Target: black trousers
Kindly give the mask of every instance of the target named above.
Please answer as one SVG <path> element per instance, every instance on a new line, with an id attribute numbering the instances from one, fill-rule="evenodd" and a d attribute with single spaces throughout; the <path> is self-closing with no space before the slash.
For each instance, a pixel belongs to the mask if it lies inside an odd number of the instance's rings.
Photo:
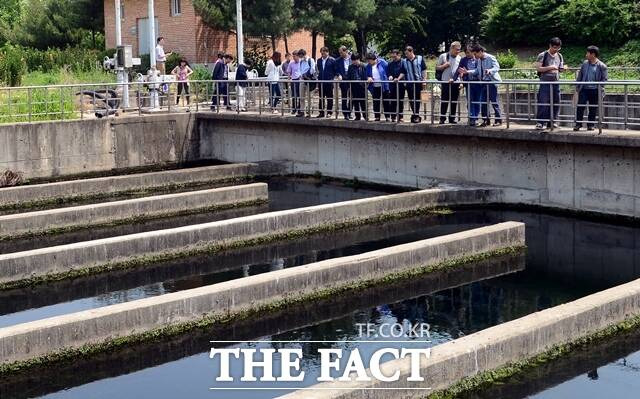
<path id="1" fill-rule="evenodd" d="M 388 94 L 390 92 L 385 92 L 382 87 L 373 87 L 372 91 L 371 91 L 373 99 L 373 105 L 374 117 L 378 120 L 381 116 L 381 107 L 383 110 L 385 118 L 389 118 L 391 115 L 389 111 Z"/>
<path id="2" fill-rule="evenodd" d="M 333 111 L 334 99 L 333 86 L 331 83 L 323 83 L 319 85 L 319 111 L 322 116 L 326 113 L 330 115 Z M 326 103 L 326 108 L 324 107 Z"/>
<path id="3" fill-rule="evenodd" d="M 581 127 L 584 116 L 585 106 L 588 102 L 588 120 L 587 127 L 593 127 L 595 122 L 598 111 L 599 99 L 598 89 L 582 88 L 579 93 L 576 120 L 576 126 Z"/>
<path id="4" fill-rule="evenodd" d="M 299 80 L 293 80 L 291 83 L 291 93 L 292 101 L 291 108 L 293 113 L 298 113 L 302 112 L 301 107 L 301 84 Z"/>
<path id="5" fill-rule="evenodd" d="M 351 90 L 352 102 L 352 106 L 354 114 L 356 119 L 367 118 L 366 111 L 366 92 L 364 87 L 352 86 Z"/>
<path id="6" fill-rule="evenodd" d="M 187 82 L 178 82 L 176 101 L 176 105 L 178 105 L 180 101 L 180 97 L 184 95 L 188 105 L 190 101 L 190 99 L 189 86 Z"/>
<path id="7" fill-rule="evenodd" d="M 441 101 L 440 118 L 440 122 L 443 123 L 446 121 L 446 117 L 449 104 L 451 104 L 449 117 L 449 121 L 453 123 L 456 118 L 457 104 L 459 97 L 460 90 L 459 83 L 442 83 L 441 86 Z"/>
<path id="8" fill-rule="evenodd" d="M 224 105 L 229 106 L 228 84 L 226 83 L 215 83 L 214 85 L 214 89 L 217 93 L 213 95 L 212 102 L 212 106 L 215 106 L 219 105 L 219 97 L 223 98 Z"/>
<path id="9" fill-rule="evenodd" d="M 390 83 L 390 90 L 388 98 L 389 108 L 390 113 L 392 118 L 402 118 L 404 111 L 404 100 L 406 88 L 404 83 Z"/>
<path id="10" fill-rule="evenodd" d="M 422 83 L 406 83 L 407 96 L 409 99 L 409 104 L 411 109 L 414 116 L 419 116 L 420 112 L 421 97 Z"/>
<path id="11" fill-rule="evenodd" d="M 350 110 L 351 110 L 349 98 L 349 84 L 347 83 L 340 83 L 340 87 L 341 103 L 342 111 L 345 118 L 349 118 L 351 113 Z"/>

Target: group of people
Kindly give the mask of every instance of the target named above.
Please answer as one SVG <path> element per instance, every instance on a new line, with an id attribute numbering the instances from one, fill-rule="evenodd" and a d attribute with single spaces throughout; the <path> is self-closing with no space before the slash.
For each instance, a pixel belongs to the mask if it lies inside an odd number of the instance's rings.
<path id="1" fill-rule="evenodd" d="M 404 51 L 393 50 L 389 62 L 372 52 L 367 54 L 364 61 L 359 53 L 350 54 L 346 47 L 339 48 L 339 58 L 330 57 L 328 47 L 321 48 L 321 57 L 316 60 L 308 56 L 304 50 L 295 51 L 282 62 L 280 53 L 276 52 L 267 65 L 267 78 L 270 82 L 271 104 L 275 112 L 281 96 L 280 82 L 283 77 L 290 78 L 292 106 L 291 113 L 299 117 L 310 116 L 305 110 L 305 103 L 310 91 L 319 90 L 318 118 L 331 117 L 334 111 L 334 103 L 339 87 L 341 102 L 340 110 L 345 120 L 367 118 L 367 91 L 371 94 L 375 121 L 381 121 L 383 115 L 386 121 L 403 122 L 405 98 L 411 110 L 410 122 L 420 123 L 421 93 L 425 87 L 427 76 L 427 65 L 424 57 L 416 54 L 413 46 L 407 46 Z M 462 60 L 459 54 L 462 46 L 459 42 L 453 42 L 449 51 L 438 58 L 435 77 L 442 82 L 440 123 L 445 123 L 447 111 L 450 105 L 449 122 L 456 123 L 456 112 L 461 83 L 478 80 L 486 84 L 467 85 L 470 124 L 475 126 L 480 112 L 484 120 L 483 126 L 489 124 L 489 104 L 492 105 L 496 125 L 502 124 L 496 83 L 500 82 L 499 65 L 495 57 L 487 52 L 482 46 L 476 44 L 465 49 L 466 57 Z M 334 80 L 338 81 L 334 91 Z"/>
<path id="2" fill-rule="evenodd" d="M 338 109 L 346 120 L 368 119 L 368 91 L 372 97 L 374 121 L 381 120 L 403 122 L 405 98 L 409 103 L 412 123 L 420 123 L 421 94 L 427 80 L 427 67 L 425 57 L 416 54 L 413 47 L 407 46 L 404 51 L 393 50 L 388 61 L 372 52 L 363 57 L 357 53 L 351 53 L 343 45 L 337 58 L 331 57 L 328 47 L 320 48 L 321 57 L 315 60 L 302 49 L 286 55 L 283 61 L 281 53 L 276 51 L 266 65 L 265 76 L 269 83 L 270 105 L 274 113 L 279 113 L 278 107 L 283 97 L 283 88 L 288 91 L 291 113 L 299 117 L 310 116 L 311 106 L 307 107 L 311 92 L 317 90 L 319 101 L 317 118 L 332 117 L 338 93 L 341 100 Z M 439 123 L 458 123 L 457 110 L 460 94 L 464 90 L 468 112 L 468 123 L 472 126 L 489 126 L 491 110 L 494 118 L 493 126 L 500 126 L 502 122 L 498 89 L 501 80 L 498 59 L 479 44 L 471 44 L 463 49 L 459 41 L 450 44 L 449 50 L 438 57 L 435 69 L 435 79 L 441 83 Z M 549 48 L 537 56 L 535 67 L 541 81 L 537 95 L 536 129 L 557 128 L 560 105 L 560 73 L 568 69 L 560 52 L 562 41 L 555 36 L 549 42 Z M 600 50 L 595 46 L 589 46 L 576 78 L 579 83 L 576 87 L 577 106 L 574 131 L 582 127 L 584 112 L 588 108 L 587 130 L 593 130 L 598 107 L 603 93 L 597 82 L 608 81 L 608 68 L 599 58 Z M 211 109 L 215 111 L 222 101 L 226 109 L 231 109 L 228 84 L 230 67 L 235 58 L 230 54 L 219 53 L 213 69 L 212 79 L 216 81 Z M 249 60 L 237 66 L 235 80 L 241 82 L 237 84 L 237 106 L 239 111 L 246 111 L 246 92 L 248 73 L 252 66 Z M 172 72 L 178 80 L 178 102 L 182 94 L 189 100 L 188 77 L 193 73 L 187 61 L 183 59 Z M 158 61 L 164 63 L 166 56 L 162 48 L 163 38 L 158 38 Z"/>

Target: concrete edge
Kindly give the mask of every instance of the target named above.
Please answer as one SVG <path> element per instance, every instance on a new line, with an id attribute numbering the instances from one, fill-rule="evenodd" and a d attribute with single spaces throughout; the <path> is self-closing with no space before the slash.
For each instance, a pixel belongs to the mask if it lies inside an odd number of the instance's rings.
<path id="1" fill-rule="evenodd" d="M 0 285 L 49 275 L 102 267 L 109 264 L 120 263 L 151 256 L 160 257 L 178 253 L 186 254 L 198 250 L 205 250 L 208 245 L 228 246 L 239 242 L 286 234 L 348 223 L 355 223 L 373 218 L 440 206 L 493 202 L 500 194 L 499 190 L 470 188 L 446 190 L 434 189 L 395 194 L 248 216 L 226 220 L 89 241 L 0 255 Z"/>
<path id="2" fill-rule="evenodd" d="M 502 249 L 524 245 L 525 235 L 524 223 L 508 222 L 342 258 L 331 259 L 298 267 L 271 272 L 203 287 L 26 323 L 0 329 L 0 357 L 2 364 L 43 356 L 49 353 L 101 342 L 170 325 L 189 322 L 207 316 L 234 314 L 268 305 L 280 301 L 311 295 L 320 291 L 335 289 L 368 281 L 374 281 L 413 270 Z"/>
<path id="3" fill-rule="evenodd" d="M 0 215 L 0 238 L 10 236 L 27 233 L 41 233 L 52 229 L 67 228 L 75 226 L 90 226 L 132 218 L 147 218 L 157 215 L 161 215 L 197 209 L 204 209 L 227 205 L 263 200 L 268 200 L 268 187 L 266 183 L 255 183 L 251 184 L 194 191 L 100 203 L 15 214 Z"/>
<path id="4" fill-rule="evenodd" d="M 236 163 L 238 164 L 220 165 L 132 174 L 94 178 L 71 180 L 49 183 L 0 188 L 0 207 L 18 206 L 24 204 L 36 203 L 40 201 L 56 200 L 98 195 L 103 196 L 143 189 L 157 189 L 166 186 L 198 184 L 248 176 L 257 170 L 258 165 L 253 163 Z"/>
<path id="5" fill-rule="evenodd" d="M 421 360 L 421 375 L 426 378 L 424 383 L 407 383 L 406 378 L 410 372 L 410 362 L 405 359 L 390 361 L 382 365 L 386 375 L 391 375 L 396 369 L 401 371 L 400 381 L 392 383 L 340 382 L 317 384 L 323 391 L 298 391 L 280 397 L 284 399 L 314 399 L 318 398 L 331 399 L 361 398 L 363 389 L 374 387 L 395 388 L 431 388 L 431 391 L 367 391 L 367 398 L 375 399 L 392 398 L 401 392 L 404 398 L 421 398 L 430 393 L 446 389 L 466 378 L 477 376 L 511 364 L 524 362 L 557 347 L 570 344 L 584 338 L 600 333 L 608 328 L 640 315 L 640 279 L 581 298 L 571 302 L 525 316 L 431 348 L 431 358 Z M 331 388 L 354 388 L 351 390 L 331 390 Z"/>

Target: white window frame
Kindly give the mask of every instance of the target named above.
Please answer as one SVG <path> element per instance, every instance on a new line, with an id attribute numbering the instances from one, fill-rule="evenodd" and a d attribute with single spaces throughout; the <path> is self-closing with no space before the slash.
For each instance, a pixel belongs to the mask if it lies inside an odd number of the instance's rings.
<path id="1" fill-rule="evenodd" d="M 182 7 L 181 0 L 170 0 L 170 10 L 171 16 L 175 17 L 176 16 L 180 16 L 182 13 Z"/>

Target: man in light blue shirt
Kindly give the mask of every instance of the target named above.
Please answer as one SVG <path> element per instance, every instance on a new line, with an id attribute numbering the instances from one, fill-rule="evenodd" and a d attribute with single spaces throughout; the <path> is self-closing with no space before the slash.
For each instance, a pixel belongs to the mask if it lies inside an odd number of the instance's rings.
<path id="1" fill-rule="evenodd" d="M 464 75 L 469 75 L 487 83 L 478 85 L 481 87 L 480 99 L 481 107 L 481 113 L 484 120 L 480 127 L 490 126 L 490 117 L 488 107 L 488 103 L 490 102 L 494 111 L 494 115 L 495 121 L 494 126 L 499 126 L 502 124 L 499 101 L 498 100 L 498 86 L 495 82 L 500 83 L 502 80 L 499 73 L 500 67 L 496 57 L 487 53 L 485 48 L 477 44 L 472 46 L 472 52 L 478 61 L 475 70 L 467 70 L 464 68 L 459 68 L 459 74 Z"/>

